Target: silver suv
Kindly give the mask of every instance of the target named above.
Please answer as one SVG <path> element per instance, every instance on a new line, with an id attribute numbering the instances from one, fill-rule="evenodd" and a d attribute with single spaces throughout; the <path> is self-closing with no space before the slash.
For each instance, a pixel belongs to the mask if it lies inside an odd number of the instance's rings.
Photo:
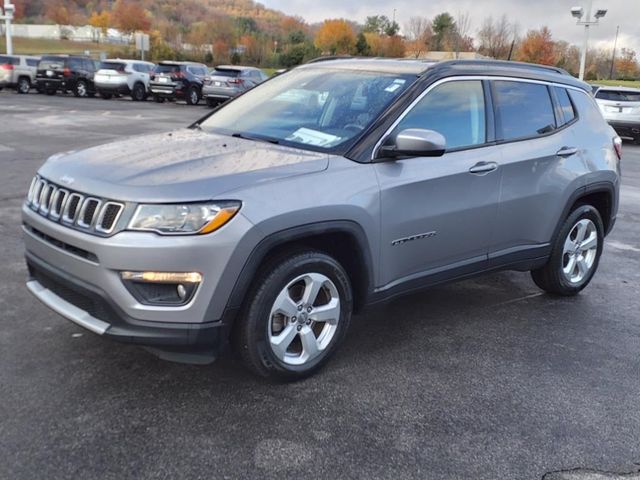
<path id="1" fill-rule="evenodd" d="M 35 82 L 37 68 L 40 58 L 38 57 L 19 55 L 0 55 L 0 89 L 7 87 L 16 89 L 18 93 L 25 94 L 29 93 L 31 87 Z"/>
<path id="2" fill-rule="evenodd" d="M 247 92 L 186 129 L 139 137 L 52 157 L 37 171 L 22 210 L 30 291 L 54 311 L 101 336 L 143 345 L 167 360 L 202 363 L 212 361 L 229 341 L 250 369 L 259 374 L 284 379 L 305 377 L 325 364 L 345 337 L 352 313 L 422 287 L 501 269 L 531 271 L 534 282 L 548 293 L 574 296 L 591 282 L 618 209 L 621 141 L 602 117 L 587 85 L 558 69 L 494 61 L 456 61 L 433 64 L 418 61 L 339 59 L 297 67 Z"/>
<path id="3" fill-rule="evenodd" d="M 640 144 L 640 89 L 629 88 L 625 87 L 598 87 L 594 92 L 595 97 L 604 117 L 620 136 L 634 141 L 636 144 Z"/>

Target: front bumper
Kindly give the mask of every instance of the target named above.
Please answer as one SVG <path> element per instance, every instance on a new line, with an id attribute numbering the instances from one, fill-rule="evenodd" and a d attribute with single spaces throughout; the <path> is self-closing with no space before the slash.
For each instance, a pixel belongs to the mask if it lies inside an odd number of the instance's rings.
<path id="1" fill-rule="evenodd" d="M 613 127 L 617 134 L 621 137 L 633 139 L 640 139 L 640 121 L 636 122 L 620 121 L 609 120 L 608 123 Z"/>

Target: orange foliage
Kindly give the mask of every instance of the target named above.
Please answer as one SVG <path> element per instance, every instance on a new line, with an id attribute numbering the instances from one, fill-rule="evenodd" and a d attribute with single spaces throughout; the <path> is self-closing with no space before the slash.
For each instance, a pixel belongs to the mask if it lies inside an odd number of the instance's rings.
<path id="1" fill-rule="evenodd" d="M 126 33 L 132 33 L 138 31 L 148 31 L 151 26 L 150 14 L 137 2 L 129 0 L 117 0 L 112 11 L 112 19 L 114 26 Z"/>
<path id="2" fill-rule="evenodd" d="M 331 20 L 326 20 L 319 29 L 314 42 L 316 47 L 324 53 L 329 53 L 333 55 L 340 54 L 348 54 L 352 53 L 355 47 L 356 39 L 356 35 L 350 23 L 342 19 L 335 19 Z"/>
<path id="3" fill-rule="evenodd" d="M 520 61 L 545 65 L 554 65 L 556 61 L 553 42 L 550 30 L 546 26 L 538 30 L 530 30 L 525 38 L 522 42 L 517 52 L 516 59 Z"/>

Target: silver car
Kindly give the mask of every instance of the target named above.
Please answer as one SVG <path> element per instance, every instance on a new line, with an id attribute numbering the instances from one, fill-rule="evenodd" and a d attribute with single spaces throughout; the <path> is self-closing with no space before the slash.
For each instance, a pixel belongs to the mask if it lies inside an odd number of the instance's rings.
<path id="1" fill-rule="evenodd" d="M 29 93 L 31 87 L 35 82 L 39 57 L 20 55 L 0 55 L 0 90 L 5 87 L 10 88 L 15 88 L 18 93 L 25 94 Z"/>
<path id="2" fill-rule="evenodd" d="M 535 284 L 554 295 L 573 296 L 586 288 L 597 270 L 606 237 L 614 225 L 618 208 L 621 154 L 620 139 L 602 117 L 588 86 L 559 69 L 500 61 L 457 61 L 438 63 L 373 59 L 339 59 L 300 66 L 253 89 L 185 129 L 142 136 L 51 157 L 36 173 L 22 209 L 30 292 L 55 312 L 102 337 L 143 345 L 164 359 L 196 363 L 212 362 L 230 342 L 253 372 L 276 379 L 307 377 L 326 363 L 344 339 L 353 313 L 423 287 L 502 269 L 530 271 Z"/>
<path id="3" fill-rule="evenodd" d="M 210 75 L 205 78 L 203 88 L 203 95 L 209 107 L 213 107 L 221 103 L 237 96 L 265 81 L 268 77 L 262 70 L 253 67 L 237 66 L 227 66 L 226 65 L 216 67 L 210 71 Z"/>
<path id="4" fill-rule="evenodd" d="M 597 102 L 606 120 L 616 131 L 622 137 L 636 142 L 634 143 L 640 144 L 640 89 L 629 88 L 625 87 L 610 87 L 598 86 L 594 93 Z"/>

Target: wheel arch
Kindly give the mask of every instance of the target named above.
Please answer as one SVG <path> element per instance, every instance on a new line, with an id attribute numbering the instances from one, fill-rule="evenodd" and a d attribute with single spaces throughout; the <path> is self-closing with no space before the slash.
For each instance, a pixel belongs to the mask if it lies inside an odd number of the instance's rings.
<path id="1" fill-rule="evenodd" d="M 362 227 L 355 222 L 348 220 L 318 222 L 291 228 L 273 233 L 264 238 L 253 248 L 237 278 L 224 310 L 223 321 L 232 322 L 236 313 L 242 305 L 260 268 L 271 259 L 297 248 L 311 248 L 332 256 L 345 268 L 352 284 L 354 296 L 354 311 L 358 311 L 364 306 L 371 291 L 374 280 L 372 255 L 369 243 Z"/>

